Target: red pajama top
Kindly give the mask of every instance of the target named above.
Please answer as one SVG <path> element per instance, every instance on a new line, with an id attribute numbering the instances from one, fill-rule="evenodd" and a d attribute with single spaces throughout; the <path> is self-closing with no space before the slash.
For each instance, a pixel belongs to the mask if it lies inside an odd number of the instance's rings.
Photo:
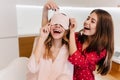
<path id="1" fill-rule="evenodd" d="M 99 56 L 96 51 L 91 52 L 87 53 L 89 52 L 86 52 L 86 50 L 82 51 L 82 44 L 81 44 L 79 40 L 78 42 L 78 36 L 79 35 L 75 34 L 76 43 L 77 49 L 73 54 L 74 55 L 69 56 L 68 60 L 74 65 L 74 75 L 73 80 L 95 80 L 93 73 L 93 72 L 96 68 L 96 64 L 103 58 L 105 58 L 106 54 L 106 50 L 103 50 L 100 54 Z"/>

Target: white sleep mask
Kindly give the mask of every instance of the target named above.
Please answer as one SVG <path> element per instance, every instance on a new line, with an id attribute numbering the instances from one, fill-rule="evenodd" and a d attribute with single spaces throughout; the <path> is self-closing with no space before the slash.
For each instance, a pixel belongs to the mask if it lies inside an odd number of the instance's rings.
<path id="1" fill-rule="evenodd" d="M 69 27 L 69 17 L 61 13 L 58 12 L 60 11 L 55 11 L 54 15 L 51 17 L 51 19 L 50 23 L 53 24 L 58 24 L 62 25 L 65 30 L 67 30 Z"/>

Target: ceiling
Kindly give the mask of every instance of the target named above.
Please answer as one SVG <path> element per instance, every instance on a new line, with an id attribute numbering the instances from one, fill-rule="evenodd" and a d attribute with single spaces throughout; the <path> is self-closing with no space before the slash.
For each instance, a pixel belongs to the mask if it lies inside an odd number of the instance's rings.
<path id="1" fill-rule="evenodd" d="M 120 0 L 99 0 L 101 1 L 95 0 L 55 0 L 56 3 L 60 6 L 67 6 L 80 7 L 118 7 L 116 6 L 120 4 Z M 40 6 L 38 5 L 42 6 L 44 5 L 44 3 L 48 0 L 17 0 L 17 5 L 31 5 Z"/>

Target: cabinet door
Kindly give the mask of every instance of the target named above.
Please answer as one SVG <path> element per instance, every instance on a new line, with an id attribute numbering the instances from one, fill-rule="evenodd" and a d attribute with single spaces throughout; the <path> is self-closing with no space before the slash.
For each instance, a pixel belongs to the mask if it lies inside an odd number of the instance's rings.
<path id="1" fill-rule="evenodd" d="M 18 47 L 18 41 L 17 37 L 13 38 L 0 39 L 0 69 L 5 68 L 3 67 L 7 67 L 8 64 L 18 57 L 19 53 L 17 52 L 19 52 Z"/>

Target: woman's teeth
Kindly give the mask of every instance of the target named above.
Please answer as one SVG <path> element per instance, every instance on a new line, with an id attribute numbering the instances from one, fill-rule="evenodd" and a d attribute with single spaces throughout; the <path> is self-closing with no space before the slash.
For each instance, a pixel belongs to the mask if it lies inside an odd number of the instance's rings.
<path id="1" fill-rule="evenodd" d="M 60 33 L 62 32 L 58 30 L 54 30 L 54 33 Z"/>

